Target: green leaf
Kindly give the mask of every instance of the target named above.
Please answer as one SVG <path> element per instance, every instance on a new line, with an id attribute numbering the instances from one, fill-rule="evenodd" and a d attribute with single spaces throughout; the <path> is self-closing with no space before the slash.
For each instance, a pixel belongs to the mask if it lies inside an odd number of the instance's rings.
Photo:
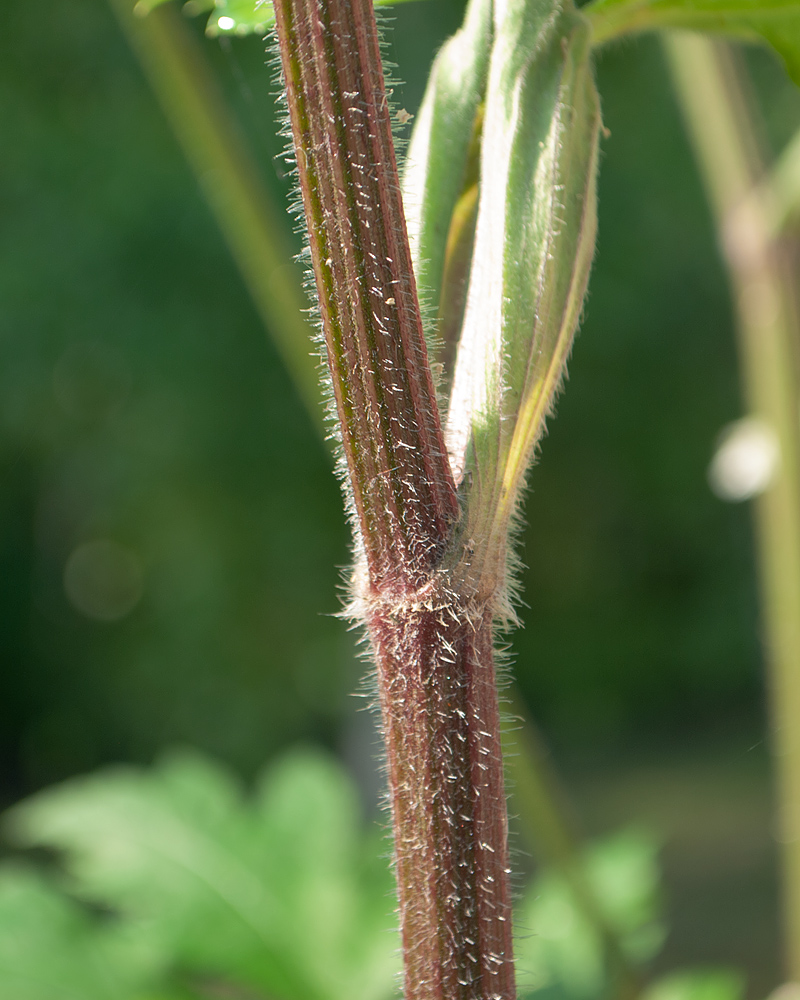
<path id="1" fill-rule="evenodd" d="M 211 37 L 234 34 L 242 36 L 253 33 L 264 35 L 274 20 L 273 10 L 271 0 L 220 0 L 216 0 L 215 6 L 209 16 L 206 28 L 206 34 Z"/>
<path id="2" fill-rule="evenodd" d="M 554 871 L 546 871 L 535 881 L 526 894 L 517 916 L 516 952 L 520 996 L 546 990 L 577 1000 L 599 996 L 607 992 L 604 947 L 596 927 L 589 922 L 564 879 Z M 657 860 L 657 845 L 652 837 L 636 830 L 624 832 L 594 845 L 584 856 L 585 872 L 603 909 L 603 916 L 618 933 L 627 954 L 632 960 L 641 962 L 653 956 L 662 944 L 664 933 L 660 920 L 659 874 Z M 666 997 L 653 1000 L 672 1000 Z"/>
<path id="3" fill-rule="evenodd" d="M 0 996 L 15 1000 L 143 1000 L 156 995 L 144 992 L 160 972 L 158 957 L 144 942 L 140 942 L 110 921 L 100 922 L 29 868 L 6 863 L 0 871 Z"/>
<path id="4" fill-rule="evenodd" d="M 286 1000 L 381 1000 L 392 995 L 397 964 L 388 866 L 379 862 L 377 835 L 366 838 L 360 829 L 355 793 L 339 767 L 319 754 L 300 751 L 270 770 L 253 802 L 247 802 L 228 774 L 201 758 L 186 754 L 172 756 L 151 773 L 124 768 L 63 785 L 26 802 L 11 813 L 11 829 L 20 842 L 66 850 L 69 885 L 76 895 L 117 912 L 145 948 L 188 976 L 234 981 Z"/>
<path id="5" fill-rule="evenodd" d="M 183 7 L 185 13 L 192 16 L 210 11 L 205 33 L 210 37 L 225 35 L 244 36 L 255 33 L 263 36 L 274 22 L 274 14 L 271 0 L 186 0 Z M 145 17 L 152 9 L 170 0 L 137 0 L 133 11 L 139 16 Z M 405 0 L 375 0 L 375 6 L 399 3 Z"/>
<path id="6" fill-rule="evenodd" d="M 796 0 L 595 0 L 583 9 L 592 26 L 594 44 L 598 45 L 627 34 L 657 29 L 677 29 L 721 33 L 743 41 L 766 42 L 775 48 L 785 61 L 788 71 L 796 82 L 800 82 L 800 3 Z"/>

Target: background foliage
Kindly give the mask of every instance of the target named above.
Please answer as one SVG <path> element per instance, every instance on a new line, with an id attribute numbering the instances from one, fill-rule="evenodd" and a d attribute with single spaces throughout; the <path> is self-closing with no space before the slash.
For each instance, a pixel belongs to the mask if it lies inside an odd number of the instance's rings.
<path id="1" fill-rule="evenodd" d="M 8 827 L 16 843 L 66 851 L 66 877 L 59 886 L 22 864 L 0 868 L 0 988 L 18 1000 L 141 1000 L 201 1000 L 205 997 L 281 998 L 288 1000 L 379 1000 L 396 995 L 399 960 L 392 901 L 391 875 L 380 850 L 380 831 L 362 834 L 356 791 L 338 765 L 316 752 L 296 751 L 269 769 L 248 801 L 229 773 L 194 755 L 171 756 L 149 774 L 121 768 L 44 793 L 11 812 Z M 518 953 L 521 995 L 581 1000 L 602 994 L 606 981 L 601 944 L 575 907 L 570 893 L 557 877 L 545 873 L 520 902 Z M 633 832 L 600 845 L 587 859 L 590 876 L 602 890 L 608 912 L 634 956 L 649 957 L 661 941 L 657 917 L 657 872 L 651 840 Z M 727 991 L 720 1000 L 736 1000 L 736 991 Z"/>

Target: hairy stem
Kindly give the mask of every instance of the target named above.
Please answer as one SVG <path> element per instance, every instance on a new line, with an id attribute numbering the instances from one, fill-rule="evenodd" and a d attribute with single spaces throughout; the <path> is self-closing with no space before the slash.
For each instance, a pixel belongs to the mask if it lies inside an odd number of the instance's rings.
<path id="1" fill-rule="evenodd" d="M 394 829 L 407 999 L 509 1000 L 515 996 L 511 944 L 512 918 L 508 885 L 507 828 L 494 665 L 492 616 L 462 605 L 450 595 L 441 593 L 414 607 L 375 604 L 367 617 L 379 664 L 378 683 L 384 728 Z"/>
<path id="2" fill-rule="evenodd" d="M 787 970 L 790 978 L 800 981 L 800 728 L 797 723 L 800 707 L 800 390 L 793 344 L 798 338 L 798 319 L 794 297 L 795 281 L 786 249 L 772 234 L 772 211 L 761 183 L 764 171 L 753 125 L 730 49 L 695 36 L 668 37 L 667 50 L 686 123 L 716 218 L 721 250 L 728 268 L 736 310 L 744 394 L 749 411 L 771 428 L 779 445 L 780 465 L 768 489 L 756 500 L 755 511 L 767 662 L 770 681 L 784 871 Z"/>
<path id="3" fill-rule="evenodd" d="M 451 585 L 458 563 L 469 555 L 456 541 L 459 507 L 443 437 L 424 340 L 402 206 L 376 28 L 370 0 L 275 0 L 276 22 L 300 184 L 356 538 L 357 560 L 352 611 L 366 624 L 374 648 L 386 747 L 408 1000 L 511 1000 L 514 992 L 506 837 L 507 825 L 492 644 L 492 608 Z"/>
<path id="4" fill-rule="evenodd" d="M 459 509 L 447 460 L 428 362 L 406 235 L 374 14 L 368 2 L 276 0 L 276 18 L 300 183 L 332 382 L 355 515 L 372 585 L 378 588 L 419 586 L 440 557 Z"/>

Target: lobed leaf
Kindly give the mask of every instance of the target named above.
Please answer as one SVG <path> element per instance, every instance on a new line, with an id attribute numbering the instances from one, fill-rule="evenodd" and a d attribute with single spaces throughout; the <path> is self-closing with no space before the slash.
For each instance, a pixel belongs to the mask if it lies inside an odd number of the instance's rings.
<path id="1" fill-rule="evenodd" d="M 334 761 L 311 751 L 298 751 L 271 768 L 248 799 L 224 770 L 193 754 L 173 755 L 151 771 L 116 769 L 39 794 L 10 813 L 9 825 L 19 842 L 64 850 L 71 897 L 37 872 L 10 861 L 0 866 L 0 996 L 21 1000 L 198 1000 L 209 996 L 386 1000 L 396 994 L 397 938 L 391 932 L 390 878 L 379 837 L 362 833 L 354 789 Z M 516 918 L 520 997 L 546 990 L 577 1000 L 604 993 L 603 946 L 561 876 L 545 870 L 524 895 Z M 585 873 L 633 960 L 647 960 L 662 942 L 656 846 L 652 838 L 634 829 L 606 839 L 585 852 Z M 739 1000 L 735 979 L 718 973 L 670 977 L 653 987 L 646 1000 Z"/>
<path id="2" fill-rule="evenodd" d="M 359 828 L 355 793 L 339 767 L 318 754 L 301 751 L 271 769 L 252 803 L 247 803 L 228 774 L 194 754 L 174 756 L 149 773 L 124 768 L 66 784 L 30 799 L 11 814 L 10 825 L 19 842 L 64 850 L 73 893 L 97 905 L 112 909 L 156 965 L 184 970 L 187 976 L 236 982 L 285 1000 L 381 1000 L 392 996 L 397 965 L 388 869 L 379 863 L 375 838 L 364 838 Z"/>
<path id="3" fill-rule="evenodd" d="M 161 971 L 158 955 L 132 935 L 127 935 L 110 922 L 100 925 L 76 903 L 31 869 L 7 862 L 0 871 L 0 996 L 16 1000 L 145 1000 L 145 990 Z M 165 992 L 162 1000 L 170 1000 Z"/>
<path id="4" fill-rule="evenodd" d="M 769 43 L 782 57 L 794 82 L 800 82 L 800 3 L 796 0 L 595 0 L 583 9 L 592 26 L 594 44 L 598 45 L 627 34 L 658 29 L 678 29 L 721 33 L 743 41 Z"/>

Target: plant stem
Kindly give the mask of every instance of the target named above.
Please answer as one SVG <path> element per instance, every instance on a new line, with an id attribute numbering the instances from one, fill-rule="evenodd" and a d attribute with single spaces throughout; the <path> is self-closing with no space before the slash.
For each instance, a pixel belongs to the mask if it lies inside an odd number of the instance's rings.
<path id="1" fill-rule="evenodd" d="M 773 216 L 762 181 L 763 169 L 755 133 L 732 54 L 725 45 L 690 36 L 668 37 L 667 51 L 681 105 L 717 223 L 720 248 L 728 268 L 736 309 L 743 388 L 748 410 L 771 428 L 779 444 L 780 466 L 769 488 L 756 500 L 755 511 L 776 765 L 783 853 L 786 961 L 789 978 L 800 982 L 800 713 L 800 391 L 792 341 L 797 339 L 798 320 L 794 298 L 794 281 L 785 247 L 773 237 L 770 224 Z"/>
<path id="2" fill-rule="evenodd" d="M 275 213 L 257 169 L 221 93 L 207 67 L 203 53 L 184 20 L 170 2 L 159 6 L 143 17 L 133 14 L 134 0 L 109 0 L 111 5 L 186 156 L 238 266 L 266 328 L 270 332 L 314 424 L 323 433 L 317 368 L 309 349 L 309 328 L 303 317 L 304 297 L 298 280 L 286 268 L 292 257 L 283 219 Z"/>
<path id="3" fill-rule="evenodd" d="M 340 0 L 322 4 L 285 0 L 274 4 L 302 195 L 308 224 L 312 260 L 353 502 L 371 582 L 376 586 L 418 587 L 439 557 L 459 510 L 444 447 L 422 330 L 405 230 L 377 37 L 362 2 L 351 7 Z"/>
<path id="4" fill-rule="evenodd" d="M 492 606 L 452 583 L 469 575 L 455 572 L 467 552 L 457 539 L 459 507 L 443 437 L 423 335 L 391 136 L 391 124 L 371 0 L 275 0 L 276 21 L 301 191 L 306 218 L 355 531 L 357 556 L 352 613 L 366 624 L 374 649 L 388 767 L 407 1000 L 513 1000 L 514 990 L 506 836 L 507 825 L 493 656 Z"/>
<path id="5" fill-rule="evenodd" d="M 446 598 L 439 603 L 405 612 L 378 608 L 370 617 L 370 630 L 375 644 L 393 816 L 407 998 L 509 999 L 515 997 L 511 944 L 511 919 L 506 842 L 507 827 L 492 644 L 493 634 L 491 616 L 479 620 L 473 610 Z"/>

